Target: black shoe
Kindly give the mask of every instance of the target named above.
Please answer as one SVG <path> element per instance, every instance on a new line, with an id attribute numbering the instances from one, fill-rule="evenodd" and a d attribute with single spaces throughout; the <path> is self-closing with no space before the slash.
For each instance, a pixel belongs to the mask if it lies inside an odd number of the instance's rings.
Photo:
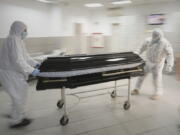
<path id="1" fill-rule="evenodd" d="M 24 118 L 20 123 L 12 125 L 10 125 L 10 128 L 14 129 L 17 128 L 21 128 L 27 126 L 32 123 L 32 120 L 27 118 Z"/>

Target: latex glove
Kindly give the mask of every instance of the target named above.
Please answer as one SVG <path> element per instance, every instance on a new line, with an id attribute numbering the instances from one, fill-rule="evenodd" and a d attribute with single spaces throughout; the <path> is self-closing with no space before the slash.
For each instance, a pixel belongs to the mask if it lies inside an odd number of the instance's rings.
<path id="1" fill-rule="evenodd" d="M 172 72 L 172 67 L 170 66 L 166 66 L 166 71 L 168 72 Z"/>
<path id="2" fill-rule="evenodd" d="M 40 70 L 36 69 L 30 74 L 35 77 L 36 76 L 40 73 Z"/>
<path id="3" fill-rule="evenodd" d="M 35 68 L 37 68 L 37 69 L 42 65 L 39 63 L 37 64 L 36 64 Z"/>

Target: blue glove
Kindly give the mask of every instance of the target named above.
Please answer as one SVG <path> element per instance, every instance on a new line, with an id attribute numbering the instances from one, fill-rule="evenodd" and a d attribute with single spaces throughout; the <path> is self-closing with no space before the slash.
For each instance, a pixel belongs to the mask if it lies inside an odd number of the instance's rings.
<path id="1" fill-rule="evenodd" d="M 36 64 L 35 68 L 38 68 L 42 65 L 39 63 L 37 64 Z"/>
<path id="2" fill-rule="evenodd" d="M 40 70 L 36 69 L 30 74 L 35 77 L 36 76 L 40 73 Z"/>

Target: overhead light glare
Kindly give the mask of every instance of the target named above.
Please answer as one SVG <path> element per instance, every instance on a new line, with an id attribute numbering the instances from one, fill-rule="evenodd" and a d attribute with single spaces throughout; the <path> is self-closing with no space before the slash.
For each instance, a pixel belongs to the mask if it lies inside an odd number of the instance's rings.
<path id="1" fill-rule="evenodd" d="M 53 0 L 36 0 L 43 3 L 57 3 L 59 1 L 55 0 L 57 1 Z"/>
<path id="2" fill-rule="evenodd" d="M 84 6 L 92 8 L 105 6 L 103 4 L 99 3 L 88 3 L 84 5 Z"/>
<path id="3" fill-rule="evenodd" d="M 127 4 L 131 4 L 133 2 L 130 0 L 118 0 L 120 1 L 115 1 L 111 3 L 114 5 L 118 5 Z"/>

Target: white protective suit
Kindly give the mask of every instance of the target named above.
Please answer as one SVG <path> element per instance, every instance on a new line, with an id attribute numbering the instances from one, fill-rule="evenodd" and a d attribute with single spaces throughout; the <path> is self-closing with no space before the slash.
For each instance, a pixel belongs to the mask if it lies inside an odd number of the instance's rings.
<path id="1" fill-rule="evenodd" d="M 0 81 L 5 90 L 9 95 L 12 101 L 12 109 L 11 113 L 12 121 L 13 119 L 12 124 L 16 124 L 20 122 L 24 117 L 25 119 L 25 106 L 27 95 L 28 85 L 26 81 L 28 78 L 29 74 L 31 74 L 34 70 L 34 68 L 38 63 L 31 58 L 28 54 L 26 50 L 25 45 L 22 39 L 22 32 L 27 28 L 25 24 L 21 22 L 17 21 L 11 25 L 11 26 L 9 34 L 2 47 L 0 51 L 0 59 L 1 57 L 0 64 Z"/>
<path id="2" fill-rule="evenodd" d="M 142 54 L 145 50 L 146 52 L 147 60 L 144 68 L 145 74 L 144 76 L 138 78 L 138 80 L 135 89 L 140 90 L 143 82 L 145 78 L 149 72 L 152 72 L 153 77 L 153 81 L 155 88 L 154 95 L 161 95 L 163 94 L 162 81 L 162 73 L 165 62 L 165 59 L 167 63 L 166 70 L 170 72 L 171 71 L 174 64 L 174 59 L 173 50 L 168 40 L 164 38 L 162 31 L 158 29 L 157 29 L 153 31 L 152 36 L 152 37 L 147 39 L 144 43 L 142 47 L 138 51 L 139 54 Z"/>

